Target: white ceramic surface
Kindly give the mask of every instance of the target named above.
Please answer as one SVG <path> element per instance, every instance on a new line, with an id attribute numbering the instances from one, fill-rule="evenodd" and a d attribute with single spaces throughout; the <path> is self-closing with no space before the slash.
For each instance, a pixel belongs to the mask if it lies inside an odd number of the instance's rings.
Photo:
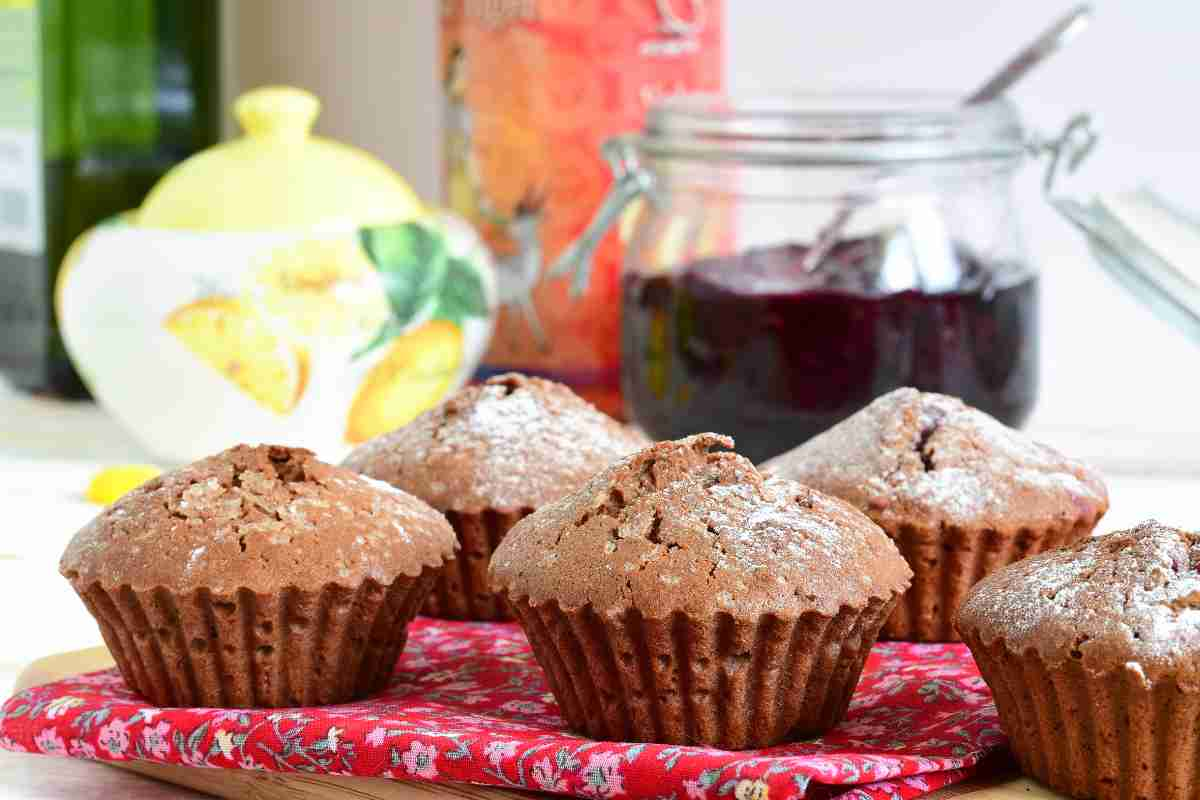
<path id="1" fill-rule="evenodd" d="M 356 358 L 373 337 L 375 328 L 344 335 L 314 335 L 297 344 L 304 352 L 302 391 L 292 408 L 282 411 L 264 405 L 189 349 L 165 324 L 174 312 L 209 298 L 254 299 L 246 281 L 266 255 L 319 234 L 259 233 L 202 233 L 145 229 L 119 223 L 103 225 L 86 234 L 59 286 L 58 304 L 63 335 L 71 357 L 98 401 L 155 457 L 169 463 L 188 462 L 241 442 L 267 442 L 309 447 L 327 460 L 338 461 L 353 444 L 346 439 L 347 419 L 356 392 L 372 368 L 387 355 L 387 344 Z M 442 395 L 457 389 L 472 375 L 490 339 L 495 317 L 496 291 L 490 257 L 468 226 L 445 217 L 447 251 L 477 267 L 486 298 L 487 315 L 461 319 L 462 353 L 459 366 Z M 336 312 L 339 303 L 386 302 L 381 277 L 368 264 L 357 281 L 331 290 L 328 301 Z M 427 301 L 398 333 L 399 337 L 429 321 L 437 298 Z M 354 234 L 327 234 L 344 238 Z"/>

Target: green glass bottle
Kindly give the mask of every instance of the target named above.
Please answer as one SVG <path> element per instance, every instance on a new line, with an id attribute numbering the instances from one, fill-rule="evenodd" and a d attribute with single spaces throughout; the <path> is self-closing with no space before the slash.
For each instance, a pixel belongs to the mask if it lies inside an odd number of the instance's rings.
<path id="1" fill-rule="evenodd" d="M 172 165 L 217 141 L 219 134 L 219 0 L 0 0 L 0 371 L 19 388 L 65 396 L 86 397 L 86 391 L 71 366 L 55 325 L 52 295 L 58 269 L 71 242 L 86 229 L 112 215 L 138 206 L 146 193 Z"/>

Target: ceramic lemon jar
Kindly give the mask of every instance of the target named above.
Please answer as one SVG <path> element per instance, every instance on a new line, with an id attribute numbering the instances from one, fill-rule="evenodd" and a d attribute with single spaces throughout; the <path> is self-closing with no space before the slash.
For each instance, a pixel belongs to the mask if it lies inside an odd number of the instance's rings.
<path id="1" fill-rule="evenodd" d="M 328 460 L 336 460 L 354 444 L 404 424 L 465 382 L 482 356 L 494 324 L 496 297 L 493 269 L 487 251 L 467 224 L 445 212 L 428 212 L 400 176 L 363 151 L 309 134 L 320 108 L 316 97 L 294 88 L 262 88 L 238 98 L 233 111 L 245 135 L 202 152 L 177 166 L 148 194 L 142 206 L 83 234 L 67 254 L 56 290 L 56 303 L 65 342 L 78 370 L 94 396 L 159 458 L 188 462 L 238 442 L 278 442 L 311 447 Z"/>

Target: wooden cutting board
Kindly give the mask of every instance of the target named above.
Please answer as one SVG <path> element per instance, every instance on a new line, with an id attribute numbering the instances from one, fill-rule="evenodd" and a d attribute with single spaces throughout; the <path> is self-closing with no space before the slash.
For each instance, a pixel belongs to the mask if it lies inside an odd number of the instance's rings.
<path id="1" fill-rule="evenodd" d="M 142 762 L 100 762 L 113 767 L 140 773 L 158 780 L 183 786 L 223 798 L 269 800 L 538 800 L 552 795 L 462 784 L 428 783 L 382 779 L 272 773 L 237 770 L 198 768 Z M 970 795 L 973 800 L 1063 800 L 1062 796 L 1016 774 L 1015 767 L 1005 759 L 988 765 L 974 780 L 947 788 L 929 796 L 930 800 L 942 800 Z M 16 682 L 17 691 L 80 673 L 111 667 L 114 663 L 106 648 L 98 647 L 50 656 L 36 661 L 25 669 Z"/>

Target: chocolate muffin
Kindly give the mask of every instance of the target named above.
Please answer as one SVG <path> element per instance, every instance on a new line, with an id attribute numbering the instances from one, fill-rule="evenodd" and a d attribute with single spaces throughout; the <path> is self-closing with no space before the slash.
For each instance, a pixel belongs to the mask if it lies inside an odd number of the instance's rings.
<path id="1" fill-rule="evenodd" d="M 981 581 L 968 595 L 959 612 L 958 626 L 994 696 L 1004 729 L 1024 771 L 1061 792 L 1080 798 L 1159 800 L 1182 800 L 1200 795 L 1200 532 L 1179 530 L 1150 521 L 1130 530 L 1101 536 L 1019 562 Z"/>
<path id="2" fill-rule="evenodd" d="M 342 702 L 374 693 L 386 686 L 406 639 L 406 629 L 455 547 L 455 535 L 441 515 L 414 497 L 319 461 L 307 450 L 243 445 L 165 474 L 126 494 L 75 535 L 59 565 L 98 623 L 104 639 L 128 685 L 158 706 L 262 707 L 303 706 Z"/>
<path id="3" fill-rule="evenodd" d="M 732 440 L 710 433 L 672 442 L 661 442 L 604 470 L 575 493 L 542 508 L 516 525 L 497 549 L 489 570 L 493 587 L 512 604 L 569 726 L 596 739 L 709 745 L 729 749 L 761 747 L 825 731 L 842 718 L 880 626 L 909 583 L 911 572 L 891 541 L 872 521 L 849 505 L 785 479 L 763 477 L 747 459 L 730 452 L 709 453 L 713 446 L 732 447 Z"/>
<path id="4" fill-rule="evenodd" d="M 1107 489 L 1095 472 L 951 397 L 904 388 L 884 395 L 856 414 L 804 444 L 761 465 L 762 471 L 791 479 L 846 500 L 870 516 L 893 538 L 915 573 L 912 587 L 883 628 L 883 638 L 924 641 L 956 641 L 953 618 L 968 589 L 982 577 L 1026 556 L 1089 536 L 1108 506 Z"/>
<path id="5" fill-rule="evenodd" d="M 413 494 L 444 513 L 457 534 L 462 551 L 439 578 L 422 611 L 428 615 L 454 619 L 489 620 L 512 619 L 511 613 L 488 589 L 487 570 L 493 551 L 510 528 L 530 512 L 575 490 L 602 468 L 650 443 L 642 434 L 612 419 L 559 383 L 508 373 L 464 389 L 404 427 L 361 445 L 344 460 L 344 466 Z"/>

